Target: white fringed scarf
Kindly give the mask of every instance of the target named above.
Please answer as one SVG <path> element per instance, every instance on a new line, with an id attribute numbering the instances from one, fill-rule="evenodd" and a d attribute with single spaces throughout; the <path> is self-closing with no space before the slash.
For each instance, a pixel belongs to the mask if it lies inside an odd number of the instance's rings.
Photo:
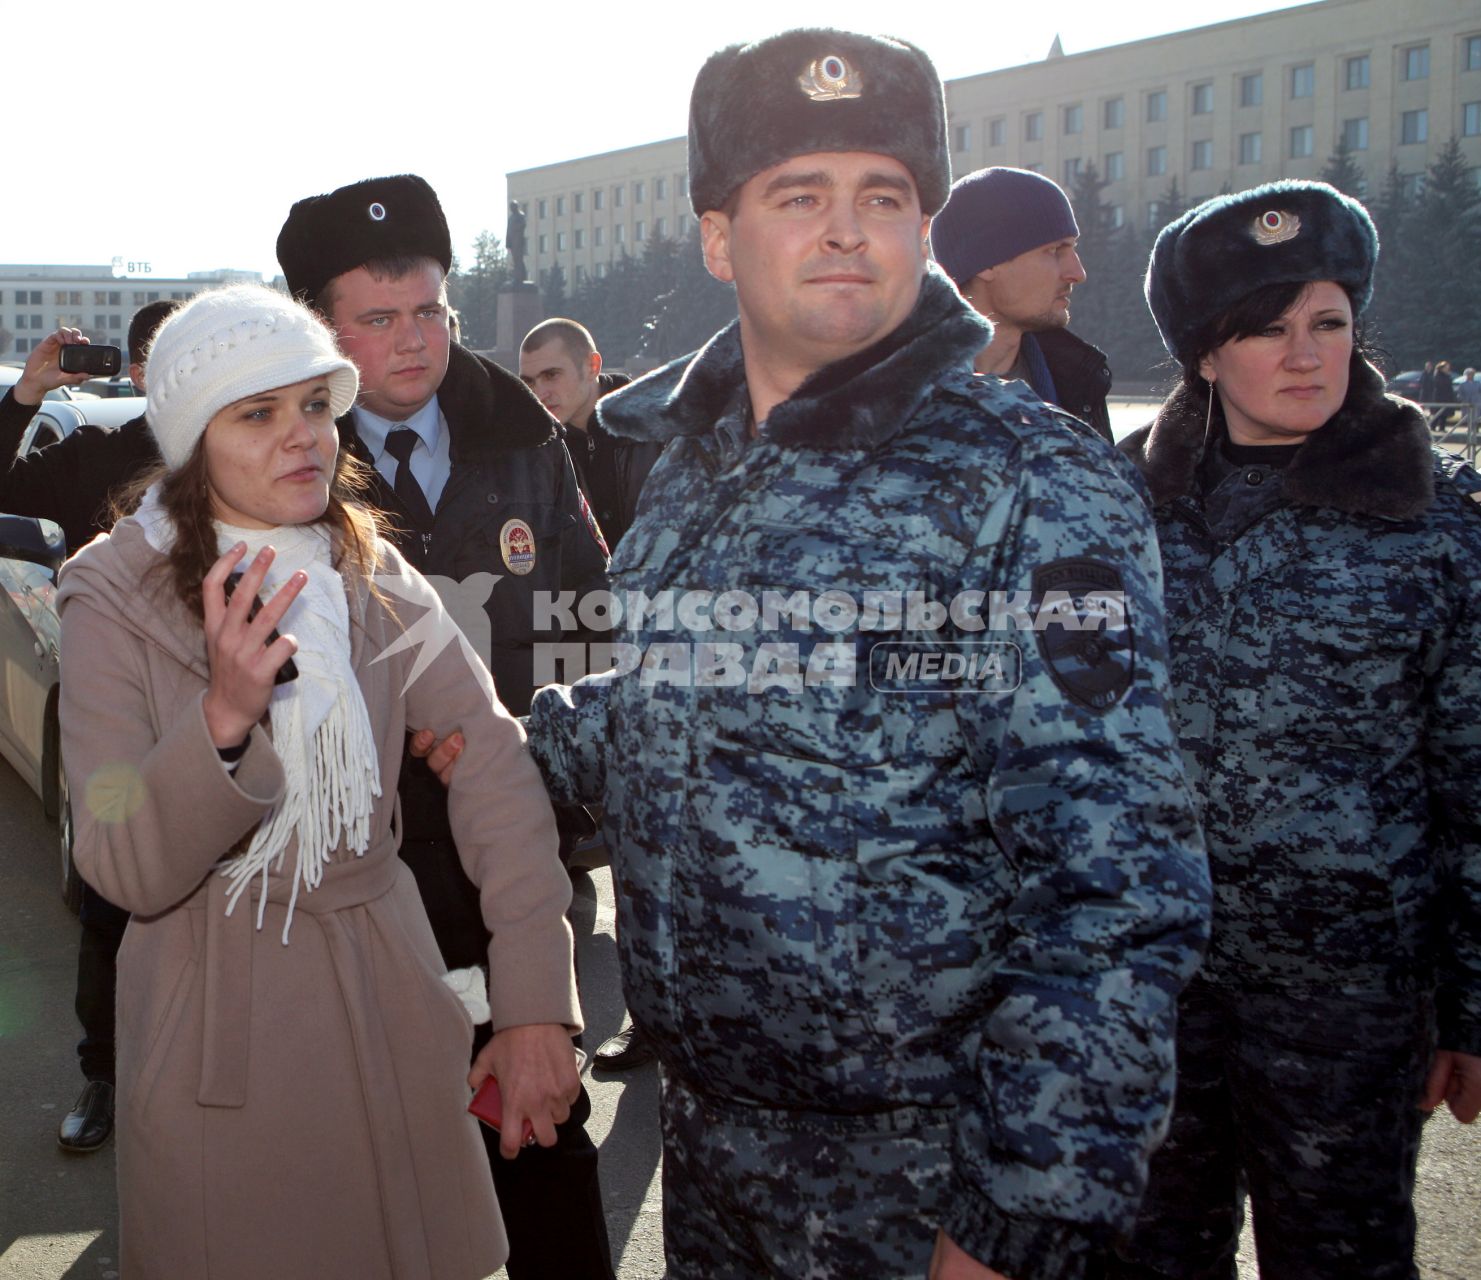
<path id="1" fill-rule="evenodd" d="M 219 873 L 231 881 L 226 912 L 229 916 L 254 878 L 263 880 L 255 927 L 262 929 L 270 872 L 280 872 L 289 843 L 296 838 L 296 862 L 282 938 L 286 946 L 298 893 L 316 888 L 341 841 L 358 857 L 368 850 L 372 806 L 381 793 L 377 750 L 364 699 L 351 664 L 348 604 L 343 581 L 332 565 L 330 536 L 323 526 L 282 526 L 269 530 L 242 529 L 217 523 L 218 545 L 222 553 L 240 541 L 248 546 L 240 566 L 247 566 L 263 546 L 272 544 L 276 554 L 259 595 L 266 601 L 295 571 L 304 570 L 309 579 L 277 628 L 297 639 L 297 680 L 275 686 L 269 706 L 273 744 L 285 772 L 284 794 L 255 832 L 246 851 L 219 863 Z M 157 485 L 149 490 L 135 516 L 151 545 L 166 554 L 174 539 L 173 524 L 159 502 Z"/>

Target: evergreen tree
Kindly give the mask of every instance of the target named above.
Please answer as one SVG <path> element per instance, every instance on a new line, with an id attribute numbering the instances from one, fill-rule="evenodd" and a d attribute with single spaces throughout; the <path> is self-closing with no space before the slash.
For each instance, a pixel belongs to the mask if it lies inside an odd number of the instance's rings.
<path id="1" fill-rule="evenodd" d="M 1404 286 L 1411 304 L 1405 309 L 1404 352 L 1411 362 L 1406 368 L 1420 367 L 1425 359 L 1448 359 L 1459 370 L 1481 353 L 1481 194 L 1456 138 L 1453 134 L 1430 168 L 1405 230 Z"/>
<path id="2" fill-rule="evenodd" d="M 1159 215 L 1162 227 L 1167 225 L 1182 215 L 1187 209 L 1186 199 L 1180 189 L 1176 175 L 1174 175 L 1159 202 Z"/>
<path id="3" fill-rule="evenodd" d="M 599 277 L 587 276 L 560 313 L 583 324 L 592 332 L 606 363 L 616 366 L 626 362 L 635 351 L 640 340 L 641 322 L 651 301 L 643 281 L 643 259 L 623 254 L 609 266 L 607 275 Z"/>
<path id="4" fill-rule="evenodd" d="M 1101 198 L 1107 184 L 1101 177 L 1094 162 L 1082 166 L 1068 195 L 1080 234 L 1077 250 L 1086 272 L 1086 280 L 1075 287 L 1071 300 L 1071 316 L 1074 329 L 1110 355 L 1114 335 L 1124 304 L 1122 275 L 1116 264 L 1123 229 L 1112 226 L 1112 209 Z M 1116 353 L 1118 364 L 1123 353 L 1118 349 Z"/>
<path id="5" fill-rule="evenodd" d="M 690 352 L 736 316 L 733 290 L 710 277 L 703 264 L 696 230 L 680 243 L 660 235 L 648 239 L 641 257 L 623 255 L 612 263 L 605 277 L 586 277 L 559 312 L 590 328 L 607 364 L 617 367 L 636 357 L 662 362 Z"/>
<path id="6" fill-rule="evenodd" d="M 737 310 L 734 288 L 711 277 L 704 264 L 697 227 L 680 243 L 675 244 L 667 269 L 672 272 L 667 290 L 658 296 L 644 326 L 645 339 L 642 354 L 655 360 L 668 361 L 695 350 L 717 331 L 736 318 Z"/>
<path id="7" fill-rule="evenodd" d="M 1150 380 L 1153 368 L 1165 355 L 1141 290 L 1147 255 L 1131 225 L 1114 226 L 1112 208 L 1100 198 L 1106 186 L 1093 163 L 1083 166 L 1069 196 L 1081 234 L 1077 250 L 1087 273 L 1086 281 L 1076 287 L 1070 301 L 1073 330 L 1105 352 L 1115 380 L 1124 384 L 1138 384 Z"/>
<path id="8" fill-rule="evenodd" d="M 1112 224 L 1112 209 L 1100 197 L 1108 184 L 1100 175 L 1096 165 L 1091 161 L 1082 166 L 1068 195 L 1080 233 L 1079 249 L 1082 260 L 1089 254 L 1097 258 L 1112 240 L 1116 229 Z"/>
<path id="9" fill-rule="evenodd" d="M 565 315 L 568 311 L 567 282 L 563 267 L 558 263 L 546 271 L 541 290 L 542 305 L 545 315 L 553 317 Z"/>
<path id="10" fill-rule="evenodd" d="M 1318 177 L 1343 193 L 1358 199 L 1363 199 L 1366 192 L 1366 181 L 1363 169 L 1357 163 L 1345 137 L 1341 136 Z"/>
<path id="11" fill-rule="evenodd" d="M 474 266 L 465 273 L 455 265 L 448 279 L 450 305 L 458 311 L 462 328 L 462 344 L 471 349 L 486 350 L 497 346 L 500 337 L 497 333 L 497 297 L 499 290 L 510 282 L 512 274 L 508 256 L 498 237 L 485 230 L 476 238 Z"/>
<path id="12" fill-rule="evenodd" d="M 1425 356 L 1415 358 L 1418 347 L 1412 336 L 1412 316 L 1416 309 L 1412 281 L 1409 277 L 1410 240 L 1409 225 L 1413 211 L 1406 178 L 1395 160 L 1391 165 L 1379 194 L 1370 207 L 1380 241 L 1380 252 L 1375 273 L 1374 294 L 1364 322 L 1367 338 L 1383 352 L 1386 371 L 1391 374 L 1421 366 Z"/>

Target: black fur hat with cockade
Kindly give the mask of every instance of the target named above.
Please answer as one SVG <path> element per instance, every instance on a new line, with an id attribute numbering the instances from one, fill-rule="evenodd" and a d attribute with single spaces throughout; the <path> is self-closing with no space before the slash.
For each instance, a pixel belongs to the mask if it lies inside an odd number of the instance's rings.
<path id="1" fill-rule="evenodd" d="M 1162 229 L 1154 245 L 1145 282 L 1146 298 L 1166 348 L 1179 361 L 1202 354 L 1192 349 L 1207 326 L 1252 292 L 1271 284 L 1331 280 L 1347 289 L 1357 315 L 1370 301 L 1379 239 L 1365 207 L 1324 182 L 1283 180 L 1205 201 Z"/>
<path id="2" fill-rule="evenodd" d="M 697 75 L 691 98 L 688 139 L 689 185 L 692 206 L 697 216 L 722 207 L 730 195 L 753 175 L 794 156 L 817 152 L 871 152 L 894 157 L 913 174 L 924 213 L 934 214 L 943 206 L 951 184 L 943 90 L 934 66 L 921 50 L 905 41 L 828 29 L 802 29 L 783 33 L 755 43 L 731 46 L 712 55 Z"/>
<path id="3" fill-rule="evenodd" d="M 291 295 L 311 304 L 333 278 L 373 261 L 424 256 L 439 262 L 445 275 L 451 268 L 452 250 L 448 225 L 435 191 L 420 176 L 405 174 L 360 181 L 326 194 L 307 197 L 294 203 L 277 239 L 276 254 Z"/>

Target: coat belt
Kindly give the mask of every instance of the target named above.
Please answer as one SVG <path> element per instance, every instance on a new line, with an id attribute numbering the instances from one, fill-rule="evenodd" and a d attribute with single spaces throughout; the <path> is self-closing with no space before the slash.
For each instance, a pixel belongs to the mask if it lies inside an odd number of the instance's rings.
<path id="1" fill-rule="evenodd" d="M 231 882 L 213 871 L 205 888 L 204 1026 L 201 1074 L 197 1100 L 201 1106 L 238 1108 L 245 1105 L 249 1064 L 253 948 L 256 916 L 261 894 L 259 880 L 244 893 L 230 916 L 225 913 Z M 375 900 L 391 890 L 404 868 L 394 851 L 395 838 L 389 835 L 382 843 L 354 861 L 335 864 L 315 890 L 299 892 L 294 914 L 318 917 Z M 322 920 L 336 973 L 343 985 L 350 979 L 351 958 L 343 953 L 341 932 Z M 268 900 L 286 905 L 292 885 L 280 879 L 270 882 Z M 291 849 L 284 863 L 291 863 Z"/>

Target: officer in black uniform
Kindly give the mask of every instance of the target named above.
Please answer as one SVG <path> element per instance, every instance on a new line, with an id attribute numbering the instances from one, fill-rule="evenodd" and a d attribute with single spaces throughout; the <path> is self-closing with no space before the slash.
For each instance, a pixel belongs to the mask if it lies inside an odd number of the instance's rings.
<path id="1" fill-rule="evenodd" d="M 280 232 L 276 252 L 290 291 L 325 314 L 361 375 L 357 407 L 338 421 L 341 444 L 374 469 L 367 499 L 393 522 L 392 540 L 416 567 L 437 582 L 452 614 L 469 630 L 467 600 L 478 599 L 488 626 L 486 656 L 502 702 L 516 716 L 527 711 L 533 688 L 536 644 L 563 639 L 557 630 L 536 627 L 538 594 L 599 589 L 605 584 L 606 555 L 556 425 L 518 378 L 450 341 L 445 280 L 452 258 L 449 230 L 436 194 L 419 176 L 403 175 L 364 181 L 296 202 Z M 529 1147 L 512 1163 L 499 1158 L 497 1135 L 484 1131 L 511 1250 L 507 1273 L 514 1279 L 555 1276 L 602 1280 L 613 1275 L 598 1182 L 596 1149 L 583 1127 L 591 1106 L 584 1089 L 552 1148 Z M 480 964 L 488 952 L 476 891 L 462 871 L 447 821 L 445 792 L 426 762 L 408 756 L 400 782 L 404 834 L 401 853 L 415 875 L 444 959 L 450 970 Z M 475 1037 L 475 1053 L 489 1039 L 486 1024 Z"/>

